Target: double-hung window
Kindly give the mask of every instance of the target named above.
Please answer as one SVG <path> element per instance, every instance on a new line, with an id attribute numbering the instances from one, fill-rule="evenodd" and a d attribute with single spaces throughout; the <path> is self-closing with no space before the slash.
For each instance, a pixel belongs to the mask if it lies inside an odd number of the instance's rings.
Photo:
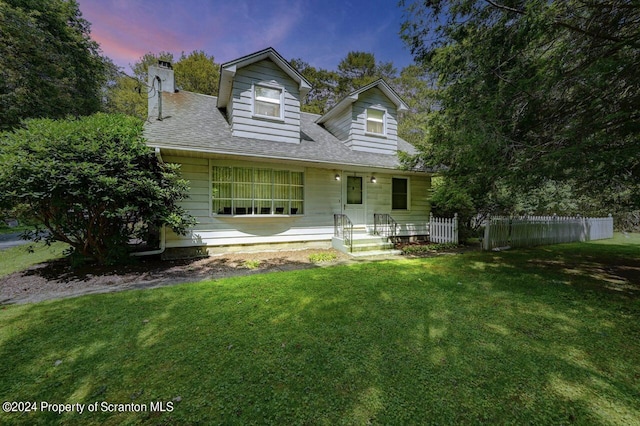
<path id="1" fill-rule="evenodd" d="M 366 132 L 377 135 L 385 135 L 386 131 L 385 126 L 385 111 L 379 109 L 373 108 L 368 108 L 366 111 Z"/>
<path id="2" fill-rule="evenodd" d="M 254 85 L 254 115 L 259 116 L 278 119 L 282 119 L 283 115 L 282 111 L 283 107 L 283 90 L 280 88 L 258 85 Z"/>
<path id="3" fill-rule="evenodd" d="M 272 215 L 276 214 L 295 215 L 303 214 L 304 202 L 304 172 L 263 168 L 216 166 L 212 167 L 212 210 L 215 215 Z"/>

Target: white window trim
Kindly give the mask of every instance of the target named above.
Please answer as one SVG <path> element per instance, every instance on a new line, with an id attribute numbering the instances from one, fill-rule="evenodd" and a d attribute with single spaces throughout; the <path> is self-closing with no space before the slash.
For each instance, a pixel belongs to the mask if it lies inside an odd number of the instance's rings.
<path id="1" fill-rule="evenodd" d="M 378 137 L 387 137 L 387 113 L 386 109 L 381 108 L 373 106 L 365 107 L 365 128 L 364 126 L 365 134 L 368 135 Z M 371 118 L 371 121 L 378 122 L 382 122 L 383 132 L 379 133 L 367 131 L 367 125 L 370 119 L 369 116 L 369 110 L 376 110 L 382 112 L 383 114 L 382 120 L 377 119 L 375 118 Z"/>
<path id="2" fill-rule="evenodd" d="M 209 217 L 221 219 L 236 218 L 248 219 L 251 218 L 286 218 L 293 217 L 298 218 L 306 215 L 306 209 L 308 196 L 307 187 L 307 169 L 303 167 L 292 167 L 288 168 L 274 167 L 266 167 L 266 169 L 273 171 L 283 171 L 291 173 L 302 173 L 302 185 L 294 185 L 290 182 L 287 186 L 291 188 L 295 186 L 301 186 L 303 189 L 303 200 L 292 199 L 290 194 L 288 201 L 289 203 L 298 201 L 302 202 L 302 213 L 293 213 L 289 212 L 275 213 L 276 207 L 274 204 L 270 214 L 252 213 L 237 215 L 234 212 L 234 202 L 238 200 L 233 193 L 230 199 L 232 211 L 232 214 L 221 214 L 214 211 L 212 194 L 213 184 L 213 166 L 223 167 L 251 169 L 265 169 L 263 164 L 240 161 L 241 162 L 231 161 L 215 161 L 210 158 L 208 162 L 209 170 Z M 272 202 L 283 201 L 272 197 Z M 256 201 L 252 191 L 252 202 Z M 272 187 L 277 184 L 271 182 Z M 229 183 L 235 183 L 233 180 Z"/>
<path id="3" fill-rule="evenodd" d="M 392 176 L 390 189 L 391 207 L 393 212 L 401 213 L 402 212 L 411 212 L 411 180 L 409 176 Z M 405 179 L 407 182 L 407 209 L 393 209 L 393 179 Z"/>
<path id="4" fill-rule="evenodd" d="M 251 94 L 252 100 L 251 104 L 252 110 L 252 116 L 256 118 L 267 120 L 280 121 L 284 121 L 284 87 L 277 85 L 273 84 L 261 83 L 252 83 Z M 260 114 L 256 113 L 256 101 L 275 104 L 279 104 L 280 108 L 280 113 L 278 117 Z M 281 91 L 280 92 L 280 97 L 279 102 L 275 102 L 272 98 L 262 98 L 258 99 L 256 95 L 256 87 L 262 87 Z"/>

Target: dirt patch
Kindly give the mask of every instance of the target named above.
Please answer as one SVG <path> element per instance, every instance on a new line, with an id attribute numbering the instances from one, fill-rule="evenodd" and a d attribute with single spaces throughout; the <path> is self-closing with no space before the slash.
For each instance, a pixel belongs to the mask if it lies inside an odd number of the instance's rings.
<path id="1" fill-rule="evenodd" d="M 35 265 L 25 270 L 0 278 L 0 304 L 17 303 L 32 303 L 50 299 L 56 299 L 90 294 L 103 293 L 133 289 L 152 288 L 187 282 L 192 282 L 275 271 L 282 271 L 311 268 L 356 261 L 349 256 L 336 250 L 309 249 L 305 250 L 251 253 L 236 253 L 200 259 L 164 261 L 156 257 L 145 258 L 134 264 L 116 267 L 101 267 L 93 265 L 72 270 L 64 259 Z M 312 254 L 336 257 L 329 261 L 314 263 L 309 259 Z"/>

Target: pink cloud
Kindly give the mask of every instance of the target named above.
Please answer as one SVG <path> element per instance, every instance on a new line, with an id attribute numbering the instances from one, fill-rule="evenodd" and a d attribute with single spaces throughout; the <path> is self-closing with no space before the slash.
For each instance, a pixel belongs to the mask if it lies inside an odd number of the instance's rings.
<path id="1" fill-rule="evenodd" d="M 154 4 L 145 5 L 145 3 L 129 2 L 96 2 L 89 0 L 81 0 L 80 6 L 84 16 L 92 25 L 92 38 L 99 43 L 104 54 L 112 59 L 117 64 L 124 67 L 135 62 L 147 52 L 154 52 L 167 51 L 177 54 L 185 49 L 185 34 L 178 29 L 167 24 L 175 21 L 166 17 L 171 15 L 171 11 L 155 11 L 151 9 Z"/>

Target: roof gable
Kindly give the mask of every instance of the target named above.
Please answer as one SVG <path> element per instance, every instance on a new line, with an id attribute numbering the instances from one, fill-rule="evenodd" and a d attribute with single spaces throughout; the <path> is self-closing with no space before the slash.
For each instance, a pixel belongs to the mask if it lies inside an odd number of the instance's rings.
<path id="1" fill-rule="evenodd" d="M 382 91 L 396 107 L 398 111 L 404 111 L 408 110 L 408 107 L 400 97 L 383 79 L 379 79 L 349 94 L 316 121 L 319 125 L 340 114 L 344 108 L 356 102 L 362 94 L 376 87 Z"/>
<path id="2" fill-rule="evenodd" d="M 233 80 L 236 74 L 237 70 L 266 59 L 270 59 L 274 63 L 294 81 L 298 84 L 301 97 L 305 97 L 311 88 L 311 84 L 277 52 L 272 47 L 268 48 L 223 64 L 221 66 L 219 90 L 219 94 L 217 104 L 217 108 L 225 108 L 229 101 L 232 92 Z"/>

